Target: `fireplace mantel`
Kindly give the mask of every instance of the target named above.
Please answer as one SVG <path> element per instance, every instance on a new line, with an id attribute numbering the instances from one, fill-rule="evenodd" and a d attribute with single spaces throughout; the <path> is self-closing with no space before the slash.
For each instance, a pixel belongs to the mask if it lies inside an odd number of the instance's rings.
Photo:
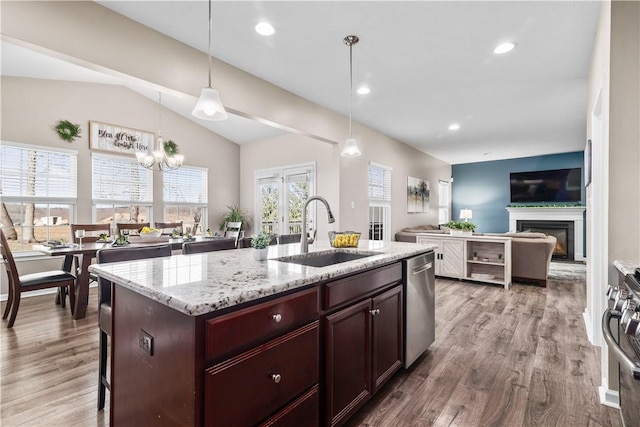
<path id="1" fill-rule="evenodd" d="M 574 225 L 574 260 L 585 260 L 583 245 L 584 245 L 584 212 L 586 208 L 582 206 L 580 207 L 507 207 L 506 209 L 509 213 L 509 228 L 510 232 L 517 232 L 517 220 L 566 221 L 573 221 Z"/>

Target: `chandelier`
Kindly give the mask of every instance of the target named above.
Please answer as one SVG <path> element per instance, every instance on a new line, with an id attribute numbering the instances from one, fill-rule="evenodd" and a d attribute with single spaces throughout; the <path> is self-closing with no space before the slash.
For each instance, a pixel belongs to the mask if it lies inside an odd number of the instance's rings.
<path id="1" fill-rule="evenodd" d="M 161 92 L 159 92 L 159 125 L 158 136 L 155 142 L 155 146 L 152 154 L 141 152 L 136 153 L 137 160 L 140 165 L 148 169 L 153 169 L 157 165 L 158 170 L 173 170 L 179 168 L 182 164 L 184 159 L 183 155 L 178 154 L 178 147 L 176 143 L 171 140 L 164 141 L 162 137 L 161 124 L 162 103 Z"/>

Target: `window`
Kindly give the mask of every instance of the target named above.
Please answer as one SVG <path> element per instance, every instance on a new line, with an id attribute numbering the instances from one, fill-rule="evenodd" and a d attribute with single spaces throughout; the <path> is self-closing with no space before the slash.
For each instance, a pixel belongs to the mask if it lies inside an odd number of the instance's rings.
<path id="1" fill-rule="evenodd" d="M 0 205 L 0 226 L 8 238 L 11 250 L 16 252 L 30 250 L 32 244 L 59 238 L 70 239 L 69 223 L 74 221 L 77 196 L 77 152 L 73 150 L 63 150 L 45 147 L 3 142 L 0 148 L 0 186 L 2 201 Z"/>
<path id="2" fill-rule="evenodd" d="M 163 217 L 163 222 L 177 222 L 182 221 L 185 232 L 189 227 L 194 235 L 198 232 L 207 229 L 206 219 L 207 217 L 206 211 L 208 200 L 208 170 L 204 168 L 182 166 L 181 168 L 163 172 L 163 200 L 164 204 Z"/>
<path id="3" fill-rule="evenodd" d="M 115 230 L 115 223 L 151 222 L 151 209 L 153 201 L 153 175 L 152 171 L 139 166 L 135 158 L 92 153 L 92 182 L 93 218 L 96 223 L 111 223 Z"/>
<path id="4" fill-rule="evenodd" d="M 284 168 L 256 171 L 255 175 L 256 191 L 256 205 L 255 209 L 256 215 L 256 231 L 263 231 L 273 234 L 293 234 L 300 233 L 302 228 L 302 205 L 310 197 L 314 195 L 315 170 L 314 163 Z M 307 217 L 307 230 L 313 235 L 314 211 L 309 209 Z"/>
<path id="5" fill-rule="evenodd" d="M 439 198 L 438 202 L 439 208 L 439 224 L 443 224 L 447 223 L 450 219 L 450 186 L 449 182 L 440 180 L 439 183 Z"/>
<path id="6" fill-rule="evenodd" d="M 390 224 L 391 220 L 390 216 L 391 206 L 391 168 L 371 162 L 369 166 L 368 177 L 369 187 L 368 193 L 369 199 L 369 240 L 390 240 Z"/>

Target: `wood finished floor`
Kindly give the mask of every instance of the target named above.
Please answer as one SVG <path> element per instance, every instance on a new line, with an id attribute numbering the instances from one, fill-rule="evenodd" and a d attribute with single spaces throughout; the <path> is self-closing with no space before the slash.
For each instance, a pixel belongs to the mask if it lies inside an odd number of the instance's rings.
<path id="1" fill-rule="evenodd" d="M 515 284 L 509 292 L 499 287 L 438 279 L 436 287 L 436 341 L 427 353 L 408 370 L 397 373 L 383 390 L 354 416 L 348 426 L 503 426 L 570 427 L 621 426 L 618 411 L 599 404 L 597 390 L 600 381 L 598 351 L 588 343 L 582 318 L 585 297 L 584 280 L 569 278 L 550 281 L 547 289 Z M 108 402 L 105 411 L 96 412 L 97 356 L 98 339 L 96 292 L 92 288 L 86 319 L 73 321 L 68 312 L 53 304 L 53 296 L 24 298 L 13 330 L 6 330 L 6 321 L 0 325 L 0 426 L 108 426 Z"/>

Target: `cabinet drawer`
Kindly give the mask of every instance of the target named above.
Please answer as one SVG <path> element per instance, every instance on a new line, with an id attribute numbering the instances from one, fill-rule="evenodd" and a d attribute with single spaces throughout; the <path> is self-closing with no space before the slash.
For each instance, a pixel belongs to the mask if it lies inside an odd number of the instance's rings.
<path id="1" fill-rule="evenodd" d="M 205 330 L 205 352 L 206 360 L 220 360 L 223 356 L 232 354 L 258 344 L 310 321 L 317 319 L 319 311 L 318 294 L 318 288 L 313 288 L 271 301 L 254 306 L 226 315 L 206 321 Z"/>
<path id="2" fill-rule="evenodd" d="M 317 385 L 289 405 L 260 425 L 260 427 L 288 427 L 292 426 L 299 427 L 317 427 L 319 424 L 319 408 L 318 385 Z"/>
<path id="3" fill-rule="evenodd" d="M 205 371 L 205 426 L 246 426 L 255 425 L 277 411 L 297 396 L 318 383 L 319 373 L 319 343 L 318 320 L 310 324 L 212 367 Z"/>
<path id="4" fill-rule="evenodd" d="M 402 278 L 402 268 L 400 262 L 391 265 L 331 282 L 324 285 L 324 299 L 323 308 L 328 309 L 332 308 L 356 298 L 363 297 L 389 284 L 399 282 Z"/>

